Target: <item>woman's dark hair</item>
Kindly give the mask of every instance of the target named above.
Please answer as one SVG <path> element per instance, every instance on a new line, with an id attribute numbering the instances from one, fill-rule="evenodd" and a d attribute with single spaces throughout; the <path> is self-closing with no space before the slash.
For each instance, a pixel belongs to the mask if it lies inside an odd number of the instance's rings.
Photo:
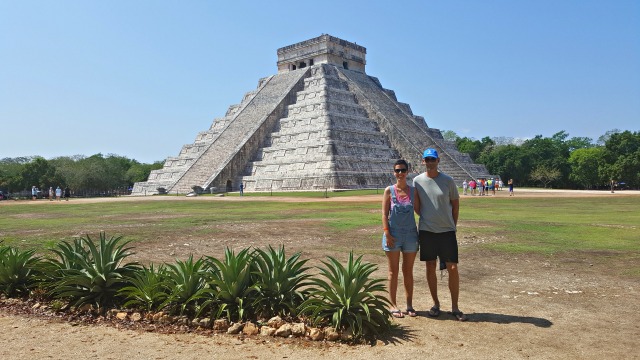
<path id="1" fill-rule="evenodd" d="M 395 162 L 394 167 L 395 169 L 395 166 L 400 165 L 404 165 L 407 169 L 408 171 L 409 167 L 408 164 L 404 159 L 400 159 Z"/>

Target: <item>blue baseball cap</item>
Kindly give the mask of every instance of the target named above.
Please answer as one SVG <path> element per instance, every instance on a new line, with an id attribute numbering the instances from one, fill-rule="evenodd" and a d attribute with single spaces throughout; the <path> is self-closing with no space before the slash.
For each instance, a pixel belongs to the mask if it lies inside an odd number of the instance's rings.
<path id="1" fill-rule="evenodd" d="M 438 153 L 435 149 L 431 148 L 427 148 L 424 152 L 423 154 L 423 158 L 427 158 L 429 157 L 438 159 Z"/>

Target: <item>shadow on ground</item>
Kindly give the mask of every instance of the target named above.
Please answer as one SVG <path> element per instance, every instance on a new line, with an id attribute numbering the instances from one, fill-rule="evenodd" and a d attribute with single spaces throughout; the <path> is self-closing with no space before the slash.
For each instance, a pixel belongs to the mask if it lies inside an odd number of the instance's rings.
<path id="1" fill-rule="evenodd" d="M 378 338 L 378 340 L 383 342 L 386 345 L 392 344 L 396 345 L 400 345 L 403 343 L 414 341 L 416 337 L 415 332 L 417 331 L 409 329 L 409 327 L 404 325 L 394 325 L 391 330 L 388 334 L 382 337 Z"/>
<path id="2" fill-rule="evenodd" d="M 487 322 L 499 324 L 521 323 L 534 325 L 538 327 L 549 328 L 554 324 L 552 322 L 544 318 L 532 317 L 509 315 L 504 314 L 488 313 L 474 313 L 472 314 L 468 314 L 469 322 Z M 448 315 L 451 317 L 453 315 Z"/>

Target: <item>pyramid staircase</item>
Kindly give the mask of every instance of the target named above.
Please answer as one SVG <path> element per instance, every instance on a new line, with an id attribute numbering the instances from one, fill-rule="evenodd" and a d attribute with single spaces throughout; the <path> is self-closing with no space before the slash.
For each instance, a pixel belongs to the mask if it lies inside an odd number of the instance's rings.
<path id="1" fill-rule="evenodd" d="M 404 158 L 411 164 L 412 177 L 424 170 L 421 160 L 422 151 L 430 146 L 438 150 L 441 158 L 440 170 L 449 175 L 459 184 L 465 179 L 489 176 L 485 167 L 473 163 L 468 155 L 459 152 L 454 142 L 445 141 L 439 129 L 429 128 L 422 117 L 413 115 L 409 104 L 398 102 L 393 90 L 384 89 L 378 79 L 364 73 L 365 48 L 324 34 L 320 37 L 279 49 L 279 73 L 260 80 L 256 90 L 247 93 L 239 104 L 230 106 L 224 117 L 214 120 L 209 129 L 199 133 L 193 143 L 183 146 L 178 156 L 167 158 L 162 169 L 152 171 L 147 181 L 135 183 L 132 195 L 148 195 L 158 193 L 160 188 L 172 193 L 189 193 L 196 187 L 221 191 L 236 191 L 242 183 L 247 191 L 351 189 L 384 187 L 394 182 L 392 166 L 397 159 Z M 324 63 L 306 65 L 297 61 L 307 55 L 307 50 L 327 56 Z M 340 60 L 351 59 L 356 70 L 347 70 L 349 62 Z M 357 56 L 344 53 L 357 50 Z M 334 60 L 337 52 L 342 58 Z"/>

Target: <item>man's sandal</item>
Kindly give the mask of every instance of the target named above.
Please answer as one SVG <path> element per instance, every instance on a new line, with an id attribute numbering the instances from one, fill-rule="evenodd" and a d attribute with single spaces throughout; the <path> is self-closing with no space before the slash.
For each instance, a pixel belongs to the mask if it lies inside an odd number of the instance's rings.
<path id="1" fill-rule="evenodd" d="M 392 317 L 393 316 L 395 318 L 404 318 L 404 315 L 400 310 L 396 309 L 397 310 L 391 310 L 390 312 Z"/>
<path id="2" fill-rule="evenodd" d="M 467 321 L 468 319 L 466 315 L 461 311 L 457 310 L 459 311 L 452 311 L 449 313 L 456 317 L 457 320 L 460 321 Z"/>
<path id="3" fill-rule="evenodd" d="M 417 315 L 416 310 L 411 307 L 412 308 L 407 308 L 406 311 L 407 316 L 412 317 L 416 317 Z"/>
<path id="4" fill-rule="evenodd" d="M 437 317 L 440 315 L 440 311 L 439 306 L 434 306 L 428 311 L 427 315 L 430 317 Z"/>

